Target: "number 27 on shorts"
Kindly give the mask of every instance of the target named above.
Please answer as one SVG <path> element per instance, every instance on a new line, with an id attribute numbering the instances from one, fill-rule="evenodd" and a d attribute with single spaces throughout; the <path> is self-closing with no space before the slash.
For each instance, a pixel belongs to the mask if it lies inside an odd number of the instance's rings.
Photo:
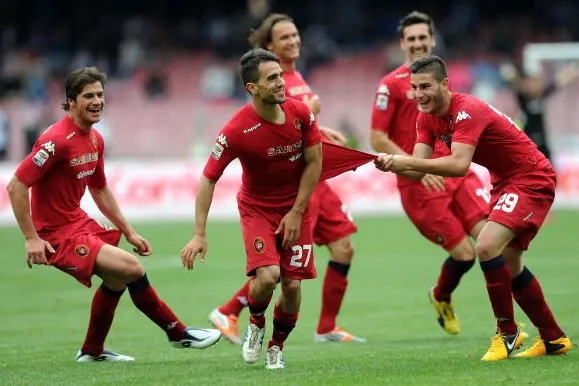
<path id="1" fill-rule="evenodd" d="M 295 245 L 291 248 L 293 253 L 290 261 L 290 265 L 294 267 L 303 267 L 303 268 L 307 267 L 310 262 L 312 251 L 312 244 L 307 244 L 305 245 Z"/>

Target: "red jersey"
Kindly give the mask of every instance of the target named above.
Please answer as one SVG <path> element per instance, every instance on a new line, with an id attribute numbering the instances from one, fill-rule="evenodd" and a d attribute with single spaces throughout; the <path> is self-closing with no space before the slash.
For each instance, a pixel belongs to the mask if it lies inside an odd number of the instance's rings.
<path id="1" fill-rule="evenodd" d="M 552 167 L 549 161 L 529 138 L 510 118 L 492 106 L 471 95 L 455 93 L 452 97 L 448 113 L 442 117 L 420 113 L 416 122 L 417 134 L 417 142 L 433 146 L 437 137 L 450 148 L 452 142 L 458 142 L 476 146 L 472 161 L 486 167 L 490 172 L 493 185 L 508 178 L 519 178 L 524 179 L 526 174 L 533 171 L 547 170 L 552 171 Z"/>
<path id="2" fill-rule="evenodd" d="M 267 121 L 260 117 L 249 102 L 236 113 L 220 132 L 204 170 L 204 176 L 214 181 L 218 180 L 229 163 L 238 157 L 243 170 L 241 190 L 238 195 L 238 201 L 272 207 L 293 206 L 296 197 L 305 163 L 303 157 L 303 149 L 320 143 L 321 136 L 313 115 L 304 103 L 288 98 L 281 106 L 285 114 L 285 123 L 278 124 Z"/>
<path id="3" fill-rule="evenodd" d="M 408 66 L 403 65 L 386 75 L 381 81 L 377 90 L 371 116 L 371 129 L 385 132 L 391 140 L 407 153 L 412 154 L 416 140 L 416 121 L 418 114 L 418 108 L 417 103 L 413 96 L 410 80 L 411 73 Z M 420 182 L 408 179 L 401 176 L 397 176 L 398 186 L 405 186 L 413 184 L 420 184 Z M 438 146 L 435 150 L 433 157 L 438 157 L 449 154 L 448 150 L 442 146 Z"/>
<path id="4" fill-rule="evenodd" d="M 62 233 L 64 228 L 72 232 L 75 224 L 89 216 L 80 207 L 81 200 L 88 186 L 100 189 L 106 186 L 106 180 L 104 172 L 104 143 L 101 134 L 93 128 L 88 133 L 79 128 L 69 116 L 65 116 L 63 119 L 49 127 L 37 140 L 30 154 L 24 159 L 15 172 L 16 177 L 27 186 L 31 187 L 31 214 L 36 229 L 40 237 L 47 238 L 57 232 Z"/>
<path id="5" fill-rule="evenodd" d="M 300 101 L 304 101 L 304 98 L 313 96 L 313 92 L 308 84 L 303 78 L 301 74 L 297 70 L 292 72 L 284 72 L 283 76 L 285 83 L 285 90 L 286 96 Z"/>

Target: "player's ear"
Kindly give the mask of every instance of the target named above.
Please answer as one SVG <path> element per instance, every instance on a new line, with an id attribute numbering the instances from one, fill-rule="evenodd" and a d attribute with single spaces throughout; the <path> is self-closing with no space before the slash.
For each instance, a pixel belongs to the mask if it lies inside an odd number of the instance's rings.
<path id="1" fill-rule="evenodd" d="M 441 82 L 442 86 L 446 89 L 449 89 L 449 80 L 450 79 L 446 78 Z"/>
<path id="2" fill-rule="evenodd" d="M 257 88 L 255 84 L 253 83 L 248 82 L 246 85 L 246 89 L 253 97 L 253 95 L 257 95 Z"/>

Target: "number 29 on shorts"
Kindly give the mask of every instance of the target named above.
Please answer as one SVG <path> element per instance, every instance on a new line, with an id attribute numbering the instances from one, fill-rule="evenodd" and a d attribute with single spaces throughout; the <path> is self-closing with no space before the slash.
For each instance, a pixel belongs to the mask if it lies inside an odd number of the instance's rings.
<path id="1" fill-rule="evenodd" d="M 519 198 L 517 194 L 511 193 L 503 193 L 505 194 L 501 195 L 497 203 L 494 207 L 493 210 L 500 210 L 506 213 L 511 213 L 515 208 Z"/>
<path id="2" fill-rule="evenodd" d="M 307 267 L 310 262 L 312 251 L 312 244 L 307 244 L 305 245 L 296 245 L 292 246 L 292 257 L 291 255 L 290 265 L 294 267 L 298 267 L 303 268 Z"/>

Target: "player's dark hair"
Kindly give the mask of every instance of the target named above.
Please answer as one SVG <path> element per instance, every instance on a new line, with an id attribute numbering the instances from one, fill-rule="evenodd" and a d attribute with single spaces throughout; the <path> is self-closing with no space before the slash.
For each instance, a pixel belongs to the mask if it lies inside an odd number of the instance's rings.
<path id="1" fill-rule="evenodd" d="M 431 17 L 425 13 L 420 12 L 416 11 L 413 11 L 402 18 L 399 22 L 398 28 L 398 32 L 401 38 L 404 38 L 404 32 L 407 27 L 418 24 L 426 24 L 428 27 L 430 35 L 433 35 L 434 31 L 434 23 Z"/>
<path id="2" fill-rule="evenodd" d="M 447 71 L 446 64 L 441 58 L 435 55 L 428 55 L 415 60 L 410 66 L 410 70 L 412 74 L 428 73 L 432 73 L 437 81 L 440 82 L 448 77 Z"/>
<path id="3" fill-rule="evenodd" d="M 259 28 L 250 30 L 250 34 L 248 40 L 252 48 L 261 48 L 266 49 L 267 45 L 272 42 L 272 31 L 275 25 L 280 22 L 285 21 L 292 22 L 293 24 L 293 20 L 290 16 L 283 14 L 273 13 L 263 20 Z"/>
<path id="4" fill-rule="evenodd" d="M 104 87 L 107 80 L 107 76 L 105 73 L 101 72 L 95 67 L 84 67 L 75 70 L 65 79 L 65 100 L 61 105 L 64 111 L 68 111 L 70 108 L 70 100 L 76 100 L 78 95 L 86 85 L 98 82 Z"/>
<path id="5" fill-rule="evenodd" d="M 260 48 L 255 48 L 246 52 L 241 58 L 239 64 L 239 73 L 244 85 L 248 83 L 254 83 L 258 82 L 260 76 L 259 69 L 260 64 L 267 62 L 275 62 L 280 63 L 280 59 L 273 53 L 267 50 Z"/>

